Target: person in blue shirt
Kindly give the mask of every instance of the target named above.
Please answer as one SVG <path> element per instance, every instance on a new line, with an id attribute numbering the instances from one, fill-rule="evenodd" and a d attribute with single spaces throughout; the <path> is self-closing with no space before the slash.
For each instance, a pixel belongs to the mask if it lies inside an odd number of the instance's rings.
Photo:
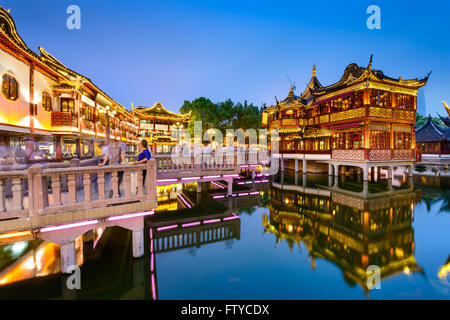
<path id="1" fill-rule="evenodd" d="M 149 150 L 148 149 L 148 143 L 146 140 L 142 140 L 139 146 L 139 150 L 140 152 L 138 156 L 138 161 L 133 164 L 141 164 L 145 163 L 152 158 Z M 145 184 L 147 172 L 146 170 L 143 170 L 143 183 L 145 187 Z"/>
<path id="2" fill-rule="evenodd" d="M 142 140 L 139 146 L 139 149 L 140 153 L 138 157 L 138 161 L 134 164 L 140 164 L 145 163 L 152 158 L 149 150 L 148 149 L 148 143 L 146 140 Z"/>

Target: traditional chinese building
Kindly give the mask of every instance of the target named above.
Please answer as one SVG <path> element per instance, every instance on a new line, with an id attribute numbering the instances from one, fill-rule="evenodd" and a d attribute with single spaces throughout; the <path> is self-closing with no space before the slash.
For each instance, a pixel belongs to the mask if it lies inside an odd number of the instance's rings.
<path id="1" fill-rule="evenodd" d="M 433 156 L 450 155 L 450 129 L 441 127 L 432 120 L 431 116 L 429 116 L 425 124 L 416 130 L 416 140 L 417 146 L 421 151 L 423 155 L 428 156 Z"/>
<path id="2" fill-rule="evenodd" d="M 279 145 L 281 161 L 281 167 L 283 171 L 285 160 L 294 161 L 296 171 L 298 171 L 298 162 L 303 160 L 303 172 L 310 170 L 307 165 L 308 161 L 328 164 L 330 174 L 336 174 L 340 166 L 356 166 L 364 170 L 364 180 L 368 177 L 369 170 L 376 166 L 382 167 L 394 163 L 398 166 L 409 166 L 411 173 L 415 155 L 415 147 L 414 126 L 416 121 L 417 91 L 427 83 L 428 78 L 408 80 L 386 76 L 382 71 L 372 69 L 372 56 L 367 67 L 361 67 L 355 64 L 348 65 L 339 81 L 326 87 L 321 84 L 316 75 L 316 69 L 314 65 L 311 81 L 300 96 L 296 96 L 292 87 L 287 98 L 266 109 L 262 123 L 272 129 L 277 129 L 280 136 Z"/>
<path id="3" fill-rule="evenodd" d="M 129 151 L 134 151 L 138 141 L 138 127 L 137 118 L 123 106 L 111 98 L 86 77 L 68 68 L 43 48 L 39 48 L 39 55 L 31 50 L 18 34 L 15 24 L 8 11 L 0 7 L 0 73 L 2 84 L 2 93 L 0 97 L 0 144 L 5 147 L 11 147 L 15 149 L 26 149 L 26 156 L 28 160 L 54 159 L 59 160 L 72 157 L 85 158 L 101 153 L 100 146 L 112 140 L 120 141 L 128 145 Z"/>
<path id="4" fill-rule="evenodd" d="M 169 111 L 163 107 L 161 103 L 157 102 L 151 107 L 145 107 L 141 106 L 133 109 L 132 114 L 138 118 L 140 135 L 141 139 L 146 139 L 153 153 L 158 154 L 168 154 L 172 152 L 172 147 L 176 145 L 182 129 L 187 127 L 191 114 L 179 114 Z"/>

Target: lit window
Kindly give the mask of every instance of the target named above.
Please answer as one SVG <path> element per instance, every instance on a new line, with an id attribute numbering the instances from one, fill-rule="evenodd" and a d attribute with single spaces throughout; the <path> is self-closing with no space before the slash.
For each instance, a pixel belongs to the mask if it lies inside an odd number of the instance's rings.
<path id="1" fill-rule="evenodd" d="M 45 111 L 49 112 L 52 111 L 52 102 L 50 94 L 47 92 L 43 92 L 42 95 L 42 107 Z"/>
<path id="2" fill-rule="evenodd" d="M 75 113 L 75 106 L 74 99 L 65 98 L 61 98 L 61 112 L 70 112 Z"/>
<path id="3" fill-rule="evenodd" d="M 2 92 L 4 96 L 6 99 L 14 101 L 18 99 L 18 83 L 14 77 L 8 74 L 4 74 L 3 76 L 2 83 Z"/>

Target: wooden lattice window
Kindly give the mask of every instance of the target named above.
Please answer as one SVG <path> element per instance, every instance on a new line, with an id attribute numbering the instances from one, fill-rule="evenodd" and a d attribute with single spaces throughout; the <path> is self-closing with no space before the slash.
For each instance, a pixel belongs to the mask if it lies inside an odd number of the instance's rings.
<path id="1" fill-rule="evenodd" d="M 45 111 L 50 112 L 52 111 L 52 100 L 51 95 L 47 92 L 43 92 L 42 95 L 42 107 Z"/>
<path id="2" fill-rule="evenodd" d="M 5 98 L 9 100 L 16 101 L 18 98 L 18 91 L 19 89 L 17 80 L 12 76 L 8 74 L 4 74 L 2 80 L 2 92 Z"/>

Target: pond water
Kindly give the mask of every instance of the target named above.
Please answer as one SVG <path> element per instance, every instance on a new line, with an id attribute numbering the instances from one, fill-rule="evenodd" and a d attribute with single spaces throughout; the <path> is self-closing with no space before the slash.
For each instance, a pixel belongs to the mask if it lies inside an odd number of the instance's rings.
<path id="1" fill-rule="evenodd" d="M 95 232 L 94 241 L 77 241 L 77 262 L 81 267 L 81 290 L 68 290 L 65 284 L 68 277 L 59 275 L 59 247 L 53 244 L 33 241 L 0 246 L 0 299 L 311 299 L 450 299 L 450 205 L 449 180 L 432 177 L 417 177 L 395 176 L 392 183 L 382 179 L 365 183 L 352 176 L 336 178 L 320 175 L 298 175 L 288 173 L 274 177 L 268 182 L 261 181 L 236 184 L 235 192 L 250 194 L 227 200 L 216 196 L 223 190 L 218 186 L 212 186 L 199 197 L 194 185 L 160 187 L 160 212 L 146 220 L 146 257 L 138 260 L 131 259 L 131 232 L 116 227 Z M 155 226 L 170 225 L 187 218 L 198 218 L 203 224 L 166 230 Z M 192 209 L 183 209 L 177 197 L 179 193 L 198 205 Z M 367 271 L 374 265 L 379 272 L 379 286 L 372 287 L 377 275 Z M 223 214 L 229 218 L 218 221 L 213 218 Z"/>

